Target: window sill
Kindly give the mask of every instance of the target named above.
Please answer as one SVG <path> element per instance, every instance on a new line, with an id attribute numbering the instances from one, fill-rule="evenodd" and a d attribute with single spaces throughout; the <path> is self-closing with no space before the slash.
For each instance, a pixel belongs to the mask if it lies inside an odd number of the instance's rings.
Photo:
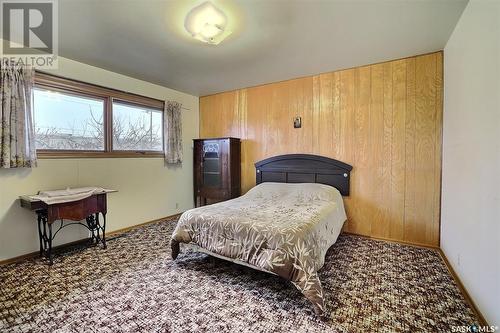
<path id="1" fill-rule="evenodd" d="M 37 157 L 40 159 L 55 159 L 96 158 L 164 158 L 164 152 L 142 152 L 114 151 L 116 152 L 80 151 L 77 152 L 73 151 L 37 151 Z"/>

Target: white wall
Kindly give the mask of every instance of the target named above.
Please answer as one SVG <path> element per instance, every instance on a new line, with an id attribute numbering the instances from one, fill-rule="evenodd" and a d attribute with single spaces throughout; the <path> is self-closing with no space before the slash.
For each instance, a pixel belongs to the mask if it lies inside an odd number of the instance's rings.
<path id="1" fill-rule="evenodd" d="M 444 50 L 444 88 L 443 171 L 442 197 L 441 246 L 453 267 L 478 307 L 490 325 L 500 325 L 500 139 L 500 0 L 474 0 L 469 3 L 457 25 Z"/>
<path id="2" fill-rule="evenodd" d="M 159 99 L 176 100 L 189 110 L 182 110 L 184 162 L 181 167 L 165 167 L 162 158 L 111 158 L 39 160 L 39 168 L 11 170 L 0 169 L 0 261 L 38 250 L 38 236 L 34 213 L 20 207 L 18 199 L 18 195 L 35 193 L 39 190 L 62 188 L 69 186 L 100 186 L 119 190 L 119 193 L 110 194 L 108 198 L 108 222 L 107 229 L 111 231 L 174 214 L 191 208 L 193 204 L 192 193 L 192 156 L 191 141 L 198 136 L 198 97 L 190 95 L 67 59 L 60 58 L 59 69 L 52 73 L 62 76 Z M 57 234 L 55 245 L 86 237 L 85 227 L 71 226 Z"/>

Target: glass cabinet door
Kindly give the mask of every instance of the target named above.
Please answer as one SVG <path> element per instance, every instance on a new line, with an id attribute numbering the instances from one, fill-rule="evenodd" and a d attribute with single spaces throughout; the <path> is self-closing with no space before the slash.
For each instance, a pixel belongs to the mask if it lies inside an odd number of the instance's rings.
<path id="1" fill-rule="evenodd" d="M 205 141 L 203 144 L 202 169 L 203 183 L 205 187 L 221 187 L 222 183 L 221 182 L 222 180 L 221 173 L 220 146 L 218 141 Z"/>

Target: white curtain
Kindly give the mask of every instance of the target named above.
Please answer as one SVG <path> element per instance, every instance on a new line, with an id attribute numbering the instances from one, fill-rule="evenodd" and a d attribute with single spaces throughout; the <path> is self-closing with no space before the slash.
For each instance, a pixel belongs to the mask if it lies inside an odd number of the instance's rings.
<path id="1" fill-rule="evenodd" d="M 34 69 L 4 61 L 0 65 L 0 118 L 1 122 L 0 127 L 0 168 L 4 168 L 35 167 L 37 163 L 32 115 L 32 94 L 34 82 Z"/>
<path id="2" fill-rule="evenodd" d="M 166 101 L 164 111 L 164 144 L 165 162 L 168 164 L 177 164 L 182 163 L 183 154 L 182 145 L 182 134 L 181 111 L 181 104 L 173 101 Z"/>

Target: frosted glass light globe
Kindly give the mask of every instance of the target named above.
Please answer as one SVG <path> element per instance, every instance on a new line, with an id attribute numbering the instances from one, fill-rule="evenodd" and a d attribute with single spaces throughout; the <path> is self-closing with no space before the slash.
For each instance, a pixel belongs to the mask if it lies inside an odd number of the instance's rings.
<path id="1" fill-rule="evenodd" d="M 211 44 L 218 44 L 231 33 L 225 30 L 227 23 L 227 17 L 220 9 L 214 6 L 211 2 L 207 1 L 192 9 L 187 15 L 184 24 L 186 30 L 195 38 L 203 42 Z"/>

